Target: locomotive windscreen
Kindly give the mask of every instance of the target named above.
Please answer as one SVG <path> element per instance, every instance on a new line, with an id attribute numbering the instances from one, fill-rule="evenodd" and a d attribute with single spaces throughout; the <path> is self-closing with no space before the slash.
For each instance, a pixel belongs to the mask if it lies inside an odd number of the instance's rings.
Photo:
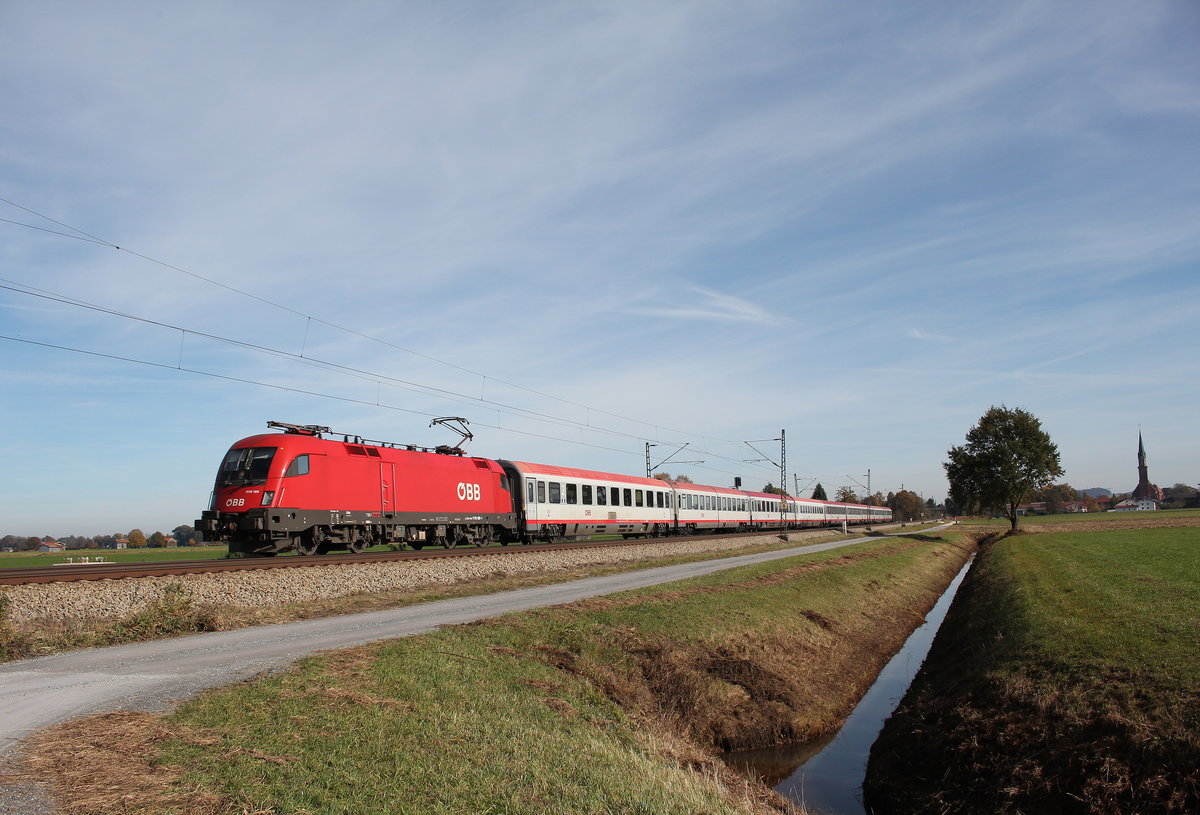
<path id="1" fill-rule="evenodd" d="M 224 487 L 260 485 L 265 483 L 272 460 L 278 448 L 273 447 L 231 448 L 224 460 L 217 477 L 217 487 Z"/>

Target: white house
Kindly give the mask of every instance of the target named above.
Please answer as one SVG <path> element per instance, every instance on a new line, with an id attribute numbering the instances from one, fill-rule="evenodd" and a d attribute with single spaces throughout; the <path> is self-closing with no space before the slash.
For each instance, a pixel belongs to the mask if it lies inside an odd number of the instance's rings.
<path id="1" fill-rule="evenodd" d="M 1152 498 L 1131 498 L 1126 499 L 1115 505 L 1111 511 L 1150 511 L 1159 509 L 1158 501 Z"/>

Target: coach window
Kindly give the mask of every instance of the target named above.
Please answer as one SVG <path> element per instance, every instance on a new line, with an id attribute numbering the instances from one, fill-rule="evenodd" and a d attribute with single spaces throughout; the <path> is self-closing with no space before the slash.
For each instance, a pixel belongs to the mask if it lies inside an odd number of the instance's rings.
<path id="1" fill-rule="evenodd" d="M 556 504 L 561 503 L 561 484 L 558 482 L 549 482 L 549 503 Z"/>
<path id="2" fill-rule="evenodd" d="M 288 477 L 305 475 L 309 473 L 309 456 L 305 454 L 296 457 L 289 465 L 284 475 Z"/>
<path id="3" fill-rule="evenodd" d="M 542 481 L 537 481 L 537 492 L 538 496 L 537 499 L 538 503 L 546 503 L 546 482 Z"/>
<path id="4" fill-rule="evenodd" d="M 592 491 L 593 489 L 591 485 L 582 485 L 582 503 L 585 505 L 590 505 L 593 503 L 592 496 L 593 495 Z"/>
<path id="5" fill-rule="evenodd" d="M 632 506 L 632 490 L 628 488 L 623 488 L 623 506 Z"/>
<path id="6" fill-rule="evenodd" d="M 607 506 L 607 488 L 603 486 L 598 486 L 596 489 L 596 504 L 602 506 Z"/>
<path id="7" fill-rule="evenodd" d="M 643 490 L 635 490 L 635 505 L 638 507 L 644 507 L 643 496 Z"/>
<path id="8" fill-rule="evenodd" d="M 666 504 L 666 497 L 664 492 L 658 490 L 657 495 L 657 508 L 665 508 Z"/>
<path id="9" fill-rule="evenodd" d="M 572 483 L 566 484 L 565 499 L 566 497 L 565 503 L 570 504 L 578 504 L 577 485 Z"/>

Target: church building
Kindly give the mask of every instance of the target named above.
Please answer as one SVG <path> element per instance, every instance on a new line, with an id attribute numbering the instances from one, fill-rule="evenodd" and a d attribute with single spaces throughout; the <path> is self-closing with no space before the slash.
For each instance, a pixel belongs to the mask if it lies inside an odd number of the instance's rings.
<path id="1" fill-rule="evenodd" d="M 1139 480 L 1130 498 L 1118 503 L 1114 509 L 1121 510 L 1156 510 L 1163 497 L 1163 492 L 1160 487 L 1149 482 L 1145 451 L 1141 433 L 1139 433 L 1138 468 Z"/>

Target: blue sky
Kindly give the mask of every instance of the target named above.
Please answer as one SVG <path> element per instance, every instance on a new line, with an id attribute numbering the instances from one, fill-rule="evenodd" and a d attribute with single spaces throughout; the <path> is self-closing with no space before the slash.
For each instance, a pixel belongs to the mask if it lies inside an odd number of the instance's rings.
<path id="1" fill-rule="evenodd" d="M 1188 2 L 836 3 L 276 3 L 7 2 L 0 16 L 0 260 L 0 415 L 6 464 L 0 473 L 0 533 L 58 535 L 173 528 L 198 516 L 225 448 L 274 420 L 320 424 L 375 439 L 434 444 L 454 439 L 428 423 L 436 415 L 471 419 L 474 454 L 640 474 L 648 440 L 656 462 L 687 441 L 668 469 L 707 483 L 778 483 L 779 471 L 742 443 L 787 434 L 788 482 L 871 485 L 943 499 L 945 454 L 994 403 L 1031 410 L 1058 444 L 1070 484 L 1131 490 L 1140 428 L 1157 484 L 1200 483 L 1196 327 L 1200 311 L 1200 6 Z M 777 443 L 754 445 L 778 462 Z"/>

